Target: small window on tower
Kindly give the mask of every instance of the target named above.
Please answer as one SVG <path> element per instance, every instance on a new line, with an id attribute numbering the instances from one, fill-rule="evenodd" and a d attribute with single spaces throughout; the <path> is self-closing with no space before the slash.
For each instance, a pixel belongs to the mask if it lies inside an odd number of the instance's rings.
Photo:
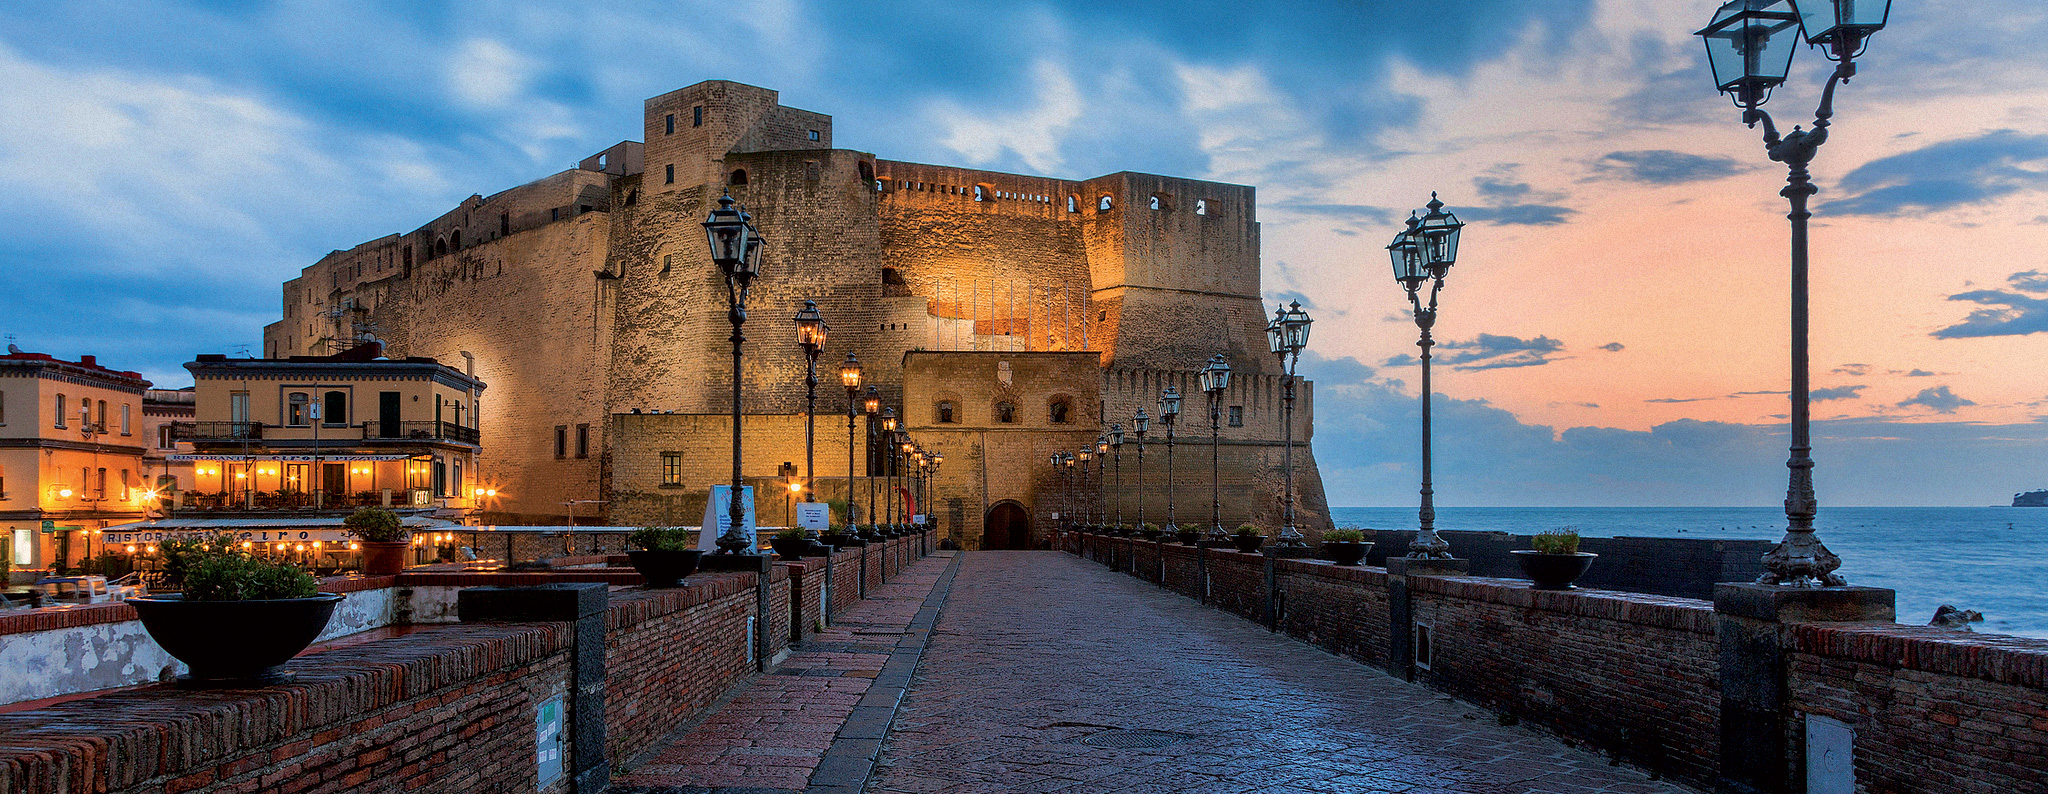
<path id="1" fill-rule="evenodd" d="M 1195 214 L 1203 216 L 1207 216 L 1207 204 L 1206 199 L 1198 199 L 1195 206 Z"/>
<path id="2" fill-rule="evenodd" d="M 954 404 L 952 401 L 939 401 L 936 407 L 936 419 L 938 423 L 948 424 L 957 422 Z"/>
<path id="3" fill-rule="evenodd" d="M 665 184 L 674 184 L 675 180 L 675 167 L 672 163 L 666 166 L 665 173 Z"/>
<path id="4" fill-rule="evenodd" d="M 1243 406 L 1230 406 L 1228 412 L 1228 425 L 1234 427 L 1239 427 L 1243 426 Z"/>
<path id="5" fill-rule="evenodd" d="M 821 141 L 821 134 L 819 130 L 809 130 L 807 133 L 807 139 L 811 141 Z"/>
<path id="6" fill-rule="evenodd" d="M 1055 424 L 1067 424 L 1071 422 L 1071 403 L 1064 399 L 1058 399 L 1049 404 L 1049 420 Z"/>
<path id="7" fill-rule="evenodd" d="M 693 109 L 693 127 L 701 127 L 704 115 L 702 106 L 695 106 Z"/>
<path id="8" fill-rule="evenodd" d="M 1112 208 L 1113 202 L 1112 196 L 1105 194 L 1099 197 L 1098 204 L 1098 211 L 1108 211 Z"/>
<path id="9" fill-rule="evenodd" d="M 667 114 L 665 122 L 665 134 L 673 134 L 675 131 L 675 114 Z"/>
<path id="10" fill-rule="evenodd" d="M 998 423 L 1009 424 L 1015 423 L 1015 405 L 1009 402 L 998 402 L 995 407 L 996 419 Z"/>
<path id="11" fill-rule="evenodd" d="M 729 176 L 729 185 L 738 186 L 743 186 L 748 184 L 748 175 L 746 169 L 734 169 Z"/>

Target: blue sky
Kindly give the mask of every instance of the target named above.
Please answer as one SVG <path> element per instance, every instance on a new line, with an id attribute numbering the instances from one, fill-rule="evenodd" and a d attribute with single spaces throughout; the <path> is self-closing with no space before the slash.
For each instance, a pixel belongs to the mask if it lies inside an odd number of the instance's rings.
<path id="1" fill-rule="evenodd" d="M 278 317 L 278 284 L 329 250 L 415 227 L 464 197 L 529 182 L 638 132 L 641 99 L 708 78 L 734 79 L 781 90 L 784 103 L 834 115 L 837 144 L 895 158 L 1075 177 L 1135 169 L 1258 185 L 1269 298 L 1300 298 L 1316 313 L 1317 451 L 1335 504 L 1407 504 L 1415 488 L 1413 331 L 1379 248 L 1432 189 L 1473 225 L 1441 319 L 1440 504 L 1771 504 L 1782 498 L 1785 411 L 1783 174 L 1712 88 L 1693 31 L 1713 12 L 1714 0 L 1476 0 L 1435 3 L 627 3 L 205 2 L 8 4 L 0 16 L 0 207 L 14 222 L 0 238 L 0 330 L 29 350 L 100 358 L 176 386 L 192 353 L 257 348 L 261 325 Z M 1842 97 L 1832 139 L 1815 165 L 1815 377 L 1823 504 L 1985 504 L 2048 482 L 2040 453 L 2048 393 L 2040 376 L 2048 330 L 2048 64 L 2036 45 L 2048 31 L 2048 7 L 2020 0 L 1902 2 Z M 1823 60 L 1805 52 L 1770 108 L 1789 127 L 1817 96 Z M 1978 19 L 1964 48 L 1950 20 Z"/>

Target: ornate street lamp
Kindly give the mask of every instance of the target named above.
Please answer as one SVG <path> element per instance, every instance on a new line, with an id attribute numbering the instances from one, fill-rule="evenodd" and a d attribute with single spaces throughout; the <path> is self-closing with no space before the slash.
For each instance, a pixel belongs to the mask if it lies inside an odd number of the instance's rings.
<path id="1" fill-rule="evenodd" d="M 1455 263 L 1462 224 L 1453 214 L 1443 211 L 1444 206 L 1433 192 L 1426 216 L 1409 218 L 1407 228 L 1396 236 L 1388 248 L 1396 278 L 1407 294 L 1420 335 L 1418 343 L 1422 372 L 1422 479 L 1418 534 L 1410 545 L 1408 557 L 1414 559 L 1452 559 L 1448 544 L 1435 532 L 1431 459 L 1431 349 L 1434 343 L 1431 333 L 1437 314 L 1438 297 L 1448 271 Z M 1422 304 L 1418 291 L 1424 282 L 1432 282 L 1427 307 Z"/>
<path id="2" fill-rule="evenodd" d="M 937 502 L 937 491 L 939 471 L 945 459 L 943 451 L 933 451 L 929 458 L 927 497 L 935 509 Z M 936 512 L 927 512 L 927 518 L 930 526 L 937 527 Z M 957 523 L 954 530 L 957 531 Z"/>
<path id="3" fill-rule="evenodd" d="M 1089 490 L 1089 466 L 1093 456 L 1092 447 L 1084 446 L 1079 451 L 1077 457 L 1079 468 L 1079 477 L 1077 493 L 1084 516 L 1084 523 L 1090 525 L 1097 523 L 1094 509 L 1095 505 L 1094 500 L 1088 496 Z"/>
<path id="4" fill-rule="evenodd" d="M 1212 523 L 1208 533 L 1211 540 L 1220 541 L 1228 538 L 1220 523 L 1220 434 L 1222 397 L 1230 382 L 1230 369 L 1222 354 L 1215 354 L 1198 373 L 1200 386 L 1207 396 L 1212 432 Z"/>
<path id="5" fill-rule="evenodd" d="M 731 526 L 715 540 L 721 554 L 758 553 L 743 532 L 744 520 L 741 420 L 741 360 L 744 337 L 741 329 L 746 317 L 746 302 L 753 279 L 757 276 L 764 238 L 751 222 L 751 217 L 727 195 L 721 195 L 718 208 L 711 211 L 703 224 L 711 257 L 724 276 L 727 285 L 732 349 L 732 443 L 731 490 L 728 512 Z"/>
<path id="6" fill-rule="evenodd" d="M 890 493 L 890 498 L 894 519 L 891 523 L 902 524 L 909 522 L 908 505 L 904 504 L 904 464 L 908 462 L 914 446 L 910 441 L 907 430 L 896 430 L 894 434 L 895 442 L 892 470 L 895 478 Z"/>
<path id="7" fill-rule="evenodd" d="M 867 508 L 863 516 L 865 524 L 872 526 L 875 522 L 875 470 L 878 466 L 876 450 L 876 439 L 881 405 L 877 386 L 870 384 L 866 388 L 862 403 L 863 411 L 867 418 L 866 426 L 867 434 L 865 477 L 867 488 Z"/>
<path id="8" fill-rule="evenodd" d="M 1115 505 L 1115 523 L 1121 529 L 1125 526 L 1123 518 L 1126 493 L 1121 480 L 1120 465 L 1120 457 L 1124 432 L 1120 423 L 1115 423 L 1110 426 L 1108 448 L 1111 452 L 1114 483 L 1116 492 Z"/>
<path id="9" fill-rule="evenodd" d="M 862 368 L 853 352 L 848 352 L 839 372 L 847 394 L 848 450 L 847 498 L 848 506 L 847 524 L 849 533 L 856 522 L 854 514 L 855 440 L 855 426 L 859 403 L 858 399 L 863 376 Z"/>
<path id="10" fill-rule="evenodd" d="M 1841 561 L 1818 540 L 1812 525 L 1818 508 L 1811 477 L 1810 396 L 1808 341 L 1808 198 L 1816 193 L 1807 167 L 1828 136 L 1835 90 L 1856 74 L 1854 59 L 1888 20 L 1889 0 L 1734 0 L 1719 7 L 1708 27 L 1696 32 L 1704 39 L 1718 89 L 1733 95 L 1747 125 L 1764 124 L 1763 139 L 1769 159 L 1788 165 L 1787 186 L 1780 191 L 1790 204 L 1791 357 L 1789 486 L 1785 506 L 1789 529 L 1779 544 L 1762 559 L 1766 570 L 1757 583 L 1800 587 L 1845 585 L 1836 571 Z M 1810 131 L 1799 128 L 1781 136 L 1770 116 L 1759 108 L 1785 79 L 1797 40 L 1790 32 L 1796 24 L 1809 44 L 1822 47 L 1827 57 L 1838 63 L 1824 88 Z"/>
<path id="11" fill-rule="evenodd" d="M 1137 527 L 1142 530 L 1145 524 L 1145 490 L 1143 472 L 1145 437 L 1149 429 L 1150 419 L 1143 408 L 1138 408 L 1133 417 L 1133 432 L 1136 438 L 1137 450 Z"/>
<path id="12" fill-rule="evenodd" d="M 1072 516 L 1077 501 L 1075 497 L 1076 466 L 1076 459 L 1073 453 L 1059 453 L 1060 464 L 1065 475 L 1065 509 L 1062 514 L 1066 519 L 1065 524 L 1070 528 L 1077 526 Z"/>
<path id="13" fill-rule="evenodd" d="M 1167 498 L 1167 522 L 1163 529 L 1167 534 L 1178 534 L 1179 528 L 1176 522 L 1174 480 L 1174 470 L 1175 428 L 1181 407 L 1181 396 L 1175 386 L 1168 386 L 1163 390 L 1159 399 L 1160 418 L 1166 427 L 1167 459 L 1167 476 L 1163 488 Z"/>
<path id="14" fill-rule="evenodd" d="M 816 396 L 816 387 L 818 383 L 817 361 L 829 331 L 813 300 L 806 299 L 803 306 L 794 317 L 798 344 L 805 354 L 807 363 L 806 388 L 807 392 L 805 485 L 806 501 L 816 501 L 815 480 L 814 435 Z"/>
<path id="15" fill-rule="evenodd" d="M 1283 456 L 1285 503 L 1285 519 L 1278 541 L 1280 547 L 1304 547 L 1308 544 L 1295 526 L 1295 499 L 1292 484 L 1292 418 L 1295 402 L 1295 369 L 1300 353 L 1306 345 L 1312 320 L 1296 301 L 1288 308 L 1276 310 L 1276 316 L 1266 329 L 1271 352 L 1279 356 L 1282 369 L 1284 410 L 1283 425 L 1284 452 Z"/>
<path id="16" fill-rule="evenodd" d="M 883 487 L 885 491 L 893 487 L 893 461 L 895 453 L 895 437 L 898 424 L 894 406 L 883 408 L 881 414 L 881 441 L 884 446 L 884 453 L 879 462 L 884 480 Z M 896 499 L 893 493 L 886 493 L 889 503 L 882 513 L 886 523 L 894 523 Z"/>
<path id="17" fill-rule="evenodd" d="M 1065 480 L 1066 474 L 1062 464 L 1061 453 L 1054 452 L 1049 454 L 1049 463 L 1060 479 L 1060 485 L 1057 496 L 1052 499 L 1056 506 L 1054 511 L 1055 519 L 1055 533 L 1064 533 L 1064 527 L 1067 516 L 1064 506 Z"/>

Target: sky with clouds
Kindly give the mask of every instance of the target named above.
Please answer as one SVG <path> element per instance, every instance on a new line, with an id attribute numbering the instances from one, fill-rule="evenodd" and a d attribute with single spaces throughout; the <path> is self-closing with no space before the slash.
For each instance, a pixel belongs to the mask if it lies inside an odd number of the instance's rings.
<path id="1" fill-rule="evenodd" d="M 461 199 L 538 179 L 639 131 L 641 99 L 709 78 L 778 88 L 785 104 L 834 115 L 836 144 L 888 157 L 1077 178 L 1130 169 L 1257 185 L 1268 298 L 1303 301 L 1318 321 L 1304 372 L 1317 380 L 1317 452 L 1333 504 L 1396 505 L 1413 501 L 1418 400 L 1413 327 L 1381 247 L 1432 190 L 1471 224 L 1438 321 L 1438 504 L 1773 504 L 1783 498 L 1787 372 L 1784 174 L 1712 85 L 1696 38 L 1716 0 L 1446 0 L 1437 3 L 671 2 L 603 3 L 163 0 L 0 5 L 0 211 L 14 220 L 0 237 L 0 331 L 27 349 L 133 368 L 168 386 L 189 382 L 179 365 L 197 352 L 257 349 L 262 325 L 278 317 L 279 283 L 329 250 L 416 227 Z M 2048 482 L 2048 260 L 2048 54 L 2048 6 L 2033 0 L 1901 1 L 1840 95 L 1830 140 L 1817 159 L 1813 252 L 1816 473 L 1823 504 L 1991 504 Z M 1828 64 L 1806 50 L 1768 108 L 1784 126 L 1808 121 Z"/>

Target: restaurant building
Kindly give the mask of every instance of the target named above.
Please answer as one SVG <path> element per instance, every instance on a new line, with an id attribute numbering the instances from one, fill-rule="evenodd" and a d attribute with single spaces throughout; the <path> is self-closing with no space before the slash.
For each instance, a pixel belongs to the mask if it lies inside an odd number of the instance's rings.
<path id="1" fill-rule="evenodd" d="M 142 420 L 144 395 L 151 384 L 137 373 L 105 368 L 91 355 L 67 362 L 46 354 L 25 352 L 11 345 L 0 359 L 0 530 L 10 567 L 24 577 L 57 564 L 71 564 L 100 551 L 99 531 L 108 526 L 145 517 L 155 495 L 145 471 Z"/>

